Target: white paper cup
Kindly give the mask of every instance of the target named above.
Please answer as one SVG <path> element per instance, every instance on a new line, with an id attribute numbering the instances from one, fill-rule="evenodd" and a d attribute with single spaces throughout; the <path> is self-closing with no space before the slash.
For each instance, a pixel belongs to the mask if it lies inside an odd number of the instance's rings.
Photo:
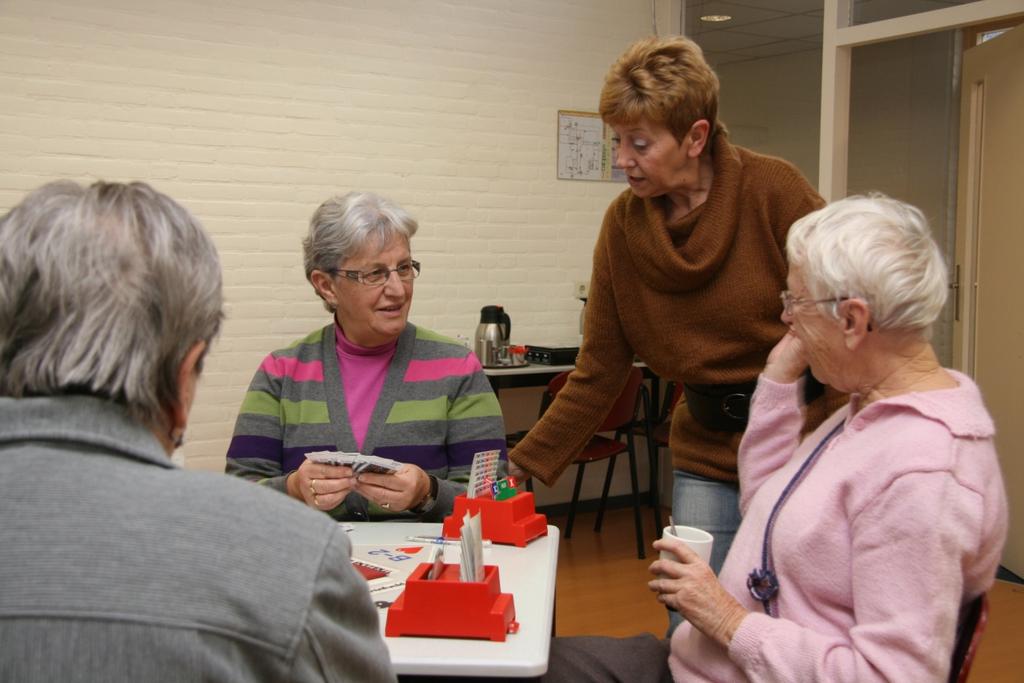
<path id="1" fill-rule="evenodd" d="M 686 545 L 698 555 L 705 563 L 709 562 L 714 540 L 713 535 L 698 528 L 679 525 L 667 526 L 663 529 L 662 540 Z M 662 550 L 659 558 L 678 561 L 678 557 L 672 552 L 668 550 Z"/>

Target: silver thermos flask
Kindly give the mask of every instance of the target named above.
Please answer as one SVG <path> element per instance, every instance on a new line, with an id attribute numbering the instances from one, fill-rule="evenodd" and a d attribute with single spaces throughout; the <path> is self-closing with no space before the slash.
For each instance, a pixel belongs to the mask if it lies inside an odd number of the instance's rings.
<path id="1" fill-rule="evenodd" d="M 481 315 L 474 339 L 474 350 L 483 367 L 494 367 L 501 366 L 504 358 L 507 363 L 511 324 L 510 319 L 502 306 L 492 305 L 481 308 Z"/>

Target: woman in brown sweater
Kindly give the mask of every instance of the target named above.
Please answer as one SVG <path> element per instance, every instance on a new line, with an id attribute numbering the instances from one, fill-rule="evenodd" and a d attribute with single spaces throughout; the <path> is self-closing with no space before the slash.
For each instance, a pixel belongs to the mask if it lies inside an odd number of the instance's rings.
<path id="1" fill-rule="evenodd" d="M 718 80 L 695 43 L 682 37 L 643 39 L 632 46 L 609 70 L 601 96 L 600 113 L 616 134 L 616 164 L 625 171 L 630 187 L 609 206 L 595 248 L 583 342 L 574 372 L 545 415 L 509 455 L 516 467 L 550 485 L 560 476 L 596 429 L 622 389 L 635 354 L 661 378 L 685 383 L 686 401 L 680 401 L 672 417 L 670 444 L 675 472 L 673 514 L 675 522 L 704 528 L 715 536 L 711 566 L 718 571 L 738 526 L 736 450 L 745 425 L 748 396 L 772 346 L 785 334 L 779 295 L 786 286 L 785 239 L 792 222 L 824 204 L 817 193 L 791 164 L 732 145 L 717 118 Z M 823 400 L 811 403 L 811 428 L 828 414 Z"/>

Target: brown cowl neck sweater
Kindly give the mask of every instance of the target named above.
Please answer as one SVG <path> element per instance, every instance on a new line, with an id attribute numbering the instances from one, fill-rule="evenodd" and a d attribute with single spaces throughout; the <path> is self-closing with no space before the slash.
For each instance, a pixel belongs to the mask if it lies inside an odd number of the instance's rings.
<path id="1" fill-rule="evenodd" d="M 779 292 L 786 287 L 785 237 L 792 222 L 824 204 L 817 193 L 790 163 L 731 145 L 722 133 L 715 136 L 712 155 L 714 175 L 707 201 L 674 224 L 667 224 L 663 198 L 639 199 L 627 189 L 609 206 L 595 247 L 590 294 L 586 307 L 584 341 L 573 374 L 546 413 L 509 457 L 544 482 L 552 485 L 594 433 L 623 387 L 635 354 L 663 379 L 701 384 L 740 383 L 757 378 L 773 345 L 785 334 Z M 694 422 L 682 400 L 673 415 L 670 444 L 675 468 L 719 480 L 736 482 L 736 451 L 741 434 L 708 431 Z M 822 421 L 829 406 L 837 407 L 845 400 L 832 393 L 808 410 L 808 428 Z"/>

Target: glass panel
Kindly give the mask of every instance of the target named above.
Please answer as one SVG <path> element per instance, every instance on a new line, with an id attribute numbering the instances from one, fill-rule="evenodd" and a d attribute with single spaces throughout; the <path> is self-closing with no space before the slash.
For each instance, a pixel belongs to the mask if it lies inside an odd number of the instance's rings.
<path id="1" fill-rule="evenodd" d="M 853 11 L 853 21 L 854 25 L 895 18 L 946 8 L 957 5 L 970 4 L 971 0 L 854 0 Z"/>
<path id="2" fill-rule="evenodd" d="M 823 0 L 746 0 L 742 3 L 700 0 L 686 3 L 688 33 L 702 48 L 721 81 L 719 116 L 729 130 L 732 142 L 758 152 L 781 157 L 796 165 L 812 185 L 817 185 L 820 118 Z M 698 17 L 709 13 L 731 15 L 733 20 L 720 24 L 701 22 Z"/>
<path id="3" fill-rule="evenodd" d="M 948 31 L 854 48 L 852 55 L 848 185 L 848 194 L 878 191 L 918 206 L 931 222 L 936 240 L 951 265 L 954 246 L 959 100 L 959 33 Z M 951 302 L 947 302 L 932 340 L 942 364 L 949 365 L 952 354 L 952 329 Z"/>
<path id="4" fill-rule="evenodd" d="M 720 117 L 729 130 L 731 142 L 755 151 L 780 157 L 796 165 L 812 186 L 816 186 L 818 178 L 821 83 L 821 45 L 816 48 L 777 56 L 726 64 L 715 68 L 720 80 Z"/>

